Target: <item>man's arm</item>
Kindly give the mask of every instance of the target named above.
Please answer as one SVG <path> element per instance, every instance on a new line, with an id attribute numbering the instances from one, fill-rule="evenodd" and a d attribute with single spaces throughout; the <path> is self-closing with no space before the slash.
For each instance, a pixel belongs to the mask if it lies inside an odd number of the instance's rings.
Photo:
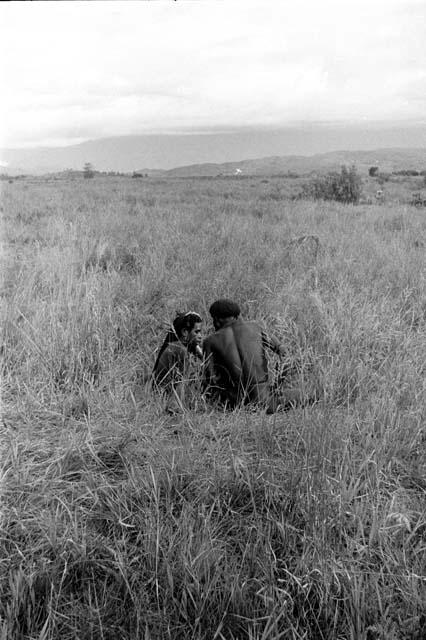
<path id="1" fill-rule="evenodd" d="M 181 381 L 184 375 L 186 359 L 187 354 L 184 349 L 169 347 L 164 351 L 159 360 L 155 371 L 154 372 L 154 377 L 158 386 L 168 389 Z"/>
<path id="2" fill-rule="evenodd" d="M 216 378 L 215 373 L 214 367 L 213 356 L 210 342 L 207 338 L 206 340 L 204 340 L 202 349 L 204 358 L 202 376 L 202 391 L 206 390 L 210 385 L 214 384 L 215 378 Z"/>
<path id="3" fill-rule="evenodd" d="M 266 331 L 262 330 L 262 343 L 265 347 L 283 357 L 287 354 L 284 347 L 278 340 L 275 336 L 271 336 L 266 333 Z"/>
<path id="4" fill-rule="evenodd" d="M 279 366 L 277 362 L 275 365 L 276 379 L 276 383 L 282 384 L 283 382 L 287 383 L 292 373 L 292 363 L 290 358 L 289 360 L 289 354 L 286 350 L 283 344 L 279 342 L 277 338 L 273 336 L 269 336 L 265 331 L 262 331 L 262 342 L 264 346 L 280 356 L 281 361 Z"/>

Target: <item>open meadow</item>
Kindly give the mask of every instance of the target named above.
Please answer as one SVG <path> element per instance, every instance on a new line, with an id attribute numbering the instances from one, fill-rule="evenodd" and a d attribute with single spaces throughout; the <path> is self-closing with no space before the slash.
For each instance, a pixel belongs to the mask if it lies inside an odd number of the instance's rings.
<path id="1" fill-rule="evenodd" d="M 412 207 L 395 197 L 381 204 L 354 205 L 290 199 L 295 182 L 281 178 L 141 179 L 96 177 L 90 180 L 23 180 L 2 184 L 2 381 L 0 575 L 0 640 L 244 640 L 423 640 L 426 633 L 426 209 Z M 316 404 L 269 416 L 246 410 L 224 414 L 201 406 L 177 416 L 168 416 L 145 380 L 164 332 L 177 310 L 196 309 L 205 319 L 205 331 L 211 331 L 208 307 L 219 296 L 238 300 L 245 318 L 258 319 L 283 340 L 301 385 L 314 376 L 320 399 Z M 321 244 L 318 256 L 287 247 L 289 239 L 307 234 L 317 234 Z M 373 181 L 364 187 L 374 193 Z"/>

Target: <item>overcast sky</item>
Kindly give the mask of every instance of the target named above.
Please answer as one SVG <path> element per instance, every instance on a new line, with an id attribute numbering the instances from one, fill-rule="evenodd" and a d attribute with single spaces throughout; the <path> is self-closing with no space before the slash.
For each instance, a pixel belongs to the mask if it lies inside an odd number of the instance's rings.
<path id="1" fill-rule="evenodd" d="M 20 2 L 0 3 L 0 145 L 10 147 L 71 144 L 100 137 L 155 132 L 203 132 L 250 127 L 273 127 L 310 122 L 426 122 L 426 0 L 260 0 L 211 0 L 164 2 Z"/>

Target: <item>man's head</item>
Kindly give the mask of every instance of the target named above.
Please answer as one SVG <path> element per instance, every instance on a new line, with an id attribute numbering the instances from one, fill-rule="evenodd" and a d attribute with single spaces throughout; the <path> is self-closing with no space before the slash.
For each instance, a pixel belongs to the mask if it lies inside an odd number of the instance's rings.
<path id="1" fill-rule="evenodd" d="M 174 330 L 180 341 L 188 347 L 192 351 L 202 343 L 202 319 L 200 315 L 192 311 L 188 311 L 190 312 L 178 314 L 173 323 Z"/>
<path id="2" fill-rule="evenodd" d="M 233 301 L 226 299 L 219 299 L 210 306 L 209 311 L 212 317 L 214 326 L 216 330 L 221 328 L 231 320 L 237 319 L 240 314 L 240 309 L 237 303 Z"/>

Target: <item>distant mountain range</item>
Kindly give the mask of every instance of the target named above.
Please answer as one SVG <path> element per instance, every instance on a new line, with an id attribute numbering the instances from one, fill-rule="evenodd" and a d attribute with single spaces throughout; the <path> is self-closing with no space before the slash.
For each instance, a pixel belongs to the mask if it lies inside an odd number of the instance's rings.
<path id="1" fill-rule="evenodd" d="M 364 166 L 379 165 L 381 170 L 388 171 L 407 168 L 426 169 L 426 125 L 419 125 L 403 128 L 372 128 L 342 127 L 311 126 L 273 131 L 244 131 L 226 133 L 126 136 L 101 139 L 65 147 L 20 149 L 0 149 L 0 173 L 37 175 L 68 170 L 82 170 L 84 164 L 90 162 L 97 171 L 139 172 L 147 175 L 194 176 L 230 174 L 239 169 L 244 174 L 272 175 L 290 172 L 303 173 L 315 170 L 331 169 L 347 163 Z"/>

